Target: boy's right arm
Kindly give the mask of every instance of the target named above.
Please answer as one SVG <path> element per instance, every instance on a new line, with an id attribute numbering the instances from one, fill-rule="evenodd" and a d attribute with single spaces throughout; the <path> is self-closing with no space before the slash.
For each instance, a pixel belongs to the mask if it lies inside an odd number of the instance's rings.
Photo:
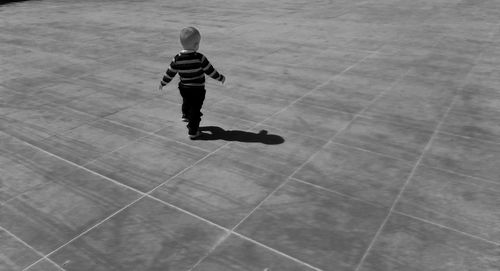
<path id="1" fill-rule="evenodd" d="M 170 82 L 174 78 L 177 73 L 177 70 L 173 67 L 175 67 L 175 57 L 170 64 L 160 83 L 159 90 L 160 88 L 160 90 Z"/>

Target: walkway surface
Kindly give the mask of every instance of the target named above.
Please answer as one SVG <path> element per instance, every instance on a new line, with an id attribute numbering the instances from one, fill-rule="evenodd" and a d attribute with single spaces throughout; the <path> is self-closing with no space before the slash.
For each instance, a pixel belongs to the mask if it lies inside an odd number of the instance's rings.
<path id="1" fill-rule="evenodd" d="M 500 270 L 500 2 L 496 0 L 290 0 L 80 1 L 39 0 L 0 5 L 0 270 L 40 271 L 71 270 L 91 271 L 147 271 L 321 270 L 348 271 Z M 179 51 L 178 31 L 189 24 L 199 28 L 203 36 L 200 49 L 228 79 L 225 85 L 209 80 L 200 140 L 190 141 L 180 115 L 180 101 L 175 82 L 159 93 L 156 88 L 171 59 Z"/>

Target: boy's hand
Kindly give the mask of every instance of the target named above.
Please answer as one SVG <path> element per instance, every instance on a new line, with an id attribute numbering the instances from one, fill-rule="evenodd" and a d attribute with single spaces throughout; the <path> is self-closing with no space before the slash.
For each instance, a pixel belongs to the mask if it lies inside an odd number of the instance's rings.
<path id="1" fill-rule="evenodd" d="M 159 91 L 163 91 L 162 90 L 164 86 L 160 84 L 158 88 Z"/>
<path id="2" fill-rule="evenodd" d="M 225 75 L 224 77 L 223 75 L 221 82 L 223 85 L 225 83 L 226 79 Z"/>

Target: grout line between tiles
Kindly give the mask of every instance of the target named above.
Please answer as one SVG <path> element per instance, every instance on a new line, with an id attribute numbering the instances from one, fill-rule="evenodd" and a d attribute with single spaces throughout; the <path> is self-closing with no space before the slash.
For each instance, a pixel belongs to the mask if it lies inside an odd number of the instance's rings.
<path id="1" fill-rule="evenodd" d="M 387 206 L 386 206 L 372 202 L 353 196 L 344 193 L 331 189 L 306 181 L 300 179 L 296 177 L 291 177 L 291 180 L 294 181 L 302 183 L 307 185 L 312 186 L 318 189 L 335 194 L 345 197 L 347 197 L 353 200 L 359 201 L 372 206 L 380 208 L 387 208 Z"/>
<path id="2" fill-rule="evenodd" d="M 443 225 L 429 220 L 411 215 L 404 212 L 398 211 L 396 210 L 392 212 L 394 213 L 408 217 L 417 220 L 436 226 L 442 228 L 470 237 L 474 239 L 480 240 L 487 243 L 500 247 L 500 243 L 494 241 L 488 240 L 482 237 L 458 230 L 454 228 Z"/>
<path id="3" fill-rule="evenodd" d="M 229 233 L 230 233 L 230 229 L 229 229 L 209 220 L 179 207 L 175 205 L 158 198 L 155 197 L 149 194 L 145 194 L 144 197 L 154 200 L 179 211 L 185 213 L 198 219 L 206 223 L 225 231 Z"/>
<path id="4" fill-rule="evenodd" d="M 323 271 L 323 270 L 309 264 L 297 259 L 298 258 L 293 257 L 278 250 L 268 246 L 264 244 L 250 238 L 237 232 L 233 232 L 231 233 L 241 238 L 256 244 L 262 247 L 272 251 L 278 254 L 294 261 L 301 264 L 306 266 L 314 270 L 319 271 Z"/>
<path id="5" fill-rule="evenodd" d="M 6 205 L 15 200 L 17 200 L 24 195 L 30 192 L 29 191 L 29 190 L 17 194 L 13 197 L 3 202 L 0 202 L 0 204 L 1 206 Z M 41 183 L 43 184 L 38 184 L 32 187 L 30 188 L 34 190 L 41 188 L 47 184 Z"/>
<path id="6" fill-rule="evenodd" d="M 230 232 L 226 232 L 205 254 L 205 255 L 198 260 L 188 271 L 192 271 L 194 269 L 210 255 L 216 248 L 228 238 L 231 234 Z"/>
<path id="7" fill-rule="evenodd" d="M 380 226 L 366 250 L 364 254 L 356 267 L 355 271 L 359 271 L 363 264 L 371 249 L 375 243 L 389 219 L 391 215 L 394 211 L 396 205 L 413 177 L 423 158 L 426 153 L 430 148 L 434 139 L 450 112 L 453 106 L 458 99 L 459 95 L 462 91 L 467 78 L 470 75 L 474 65 L 468 72 L 465 76 L 464 82 L 460 86 L 459 90 L 454 96 L 447 109 L 434 129 L 432 134 L 429 140 L 424 148 L 412 170 L 393 203 L 387 215 Z M 476 57 L 474 63 L 475 64 L 481 56 L 484 49 Z"/>
<path id="8" fill-rule="evenodd" d="M 369 108 L 372 105 L 377 101 L 384 95 L 391 90 L 396 86 L 408 75 L 411 70 L 412 69 L 408 69 L 406 72 L 401 75 L 393 82 L 392 82 L 390 86 L 379 93 L 375 96 L 375 98 L 370 101 L 369 102 L 363 109 L 356 113 L 356 118 L 362 116 L 362 117 L 366 117 L 364 114 Z"/>
<path id="9" fill-rule="evenodd" d="M 30 249 L 37 254 L 42 257 L 42 258 L 38 260 L 34 263 L 30 265 L 23 270 L 25 270 L 29 268 L 36 263 L 45 258 L 45 255 L 33 247 L 11 232 L 4 228 L 5 227 L 0 226 L 0 230 L 2 230 L 4 231 L 18 241 Z M 54 264 L 57 268 L 63 271 L 65 270 L 56 263 L 49 259 L 47 259 L 50 263 Z"/>
<path id="10" fill-rule="evenodd" d="M 350 112 L 337 109 L 334 109 L 323 105 L 311 104 L 303 104 L 309 106 L 310 106 L 314 108 L 321 109 L 326 111 L 330 111 L 339 113 L 350 114 L 355 114 L 355 112 Z M 249 90 L 250 93 L 255 95 L 256 97 L 274 99 L 286 100 L 290 100 L 294 101 L 298 99 L 299 100 L 303 99 L 304 95 L 294 99 L 292 98 L 284 98 L 268 95 L 267 95 Z M 206 111 L 212 113 L 223 115 L 222 113 L 219 113 L 208 108 L 207 107 Z M 246 121 L 252 122 L 256 122 L 257 121 L 235 117 L 236 118 Z M 228 98 L 224 98 L 223 100 L 213 103 L 212 106 L 227 99 L 230 99 Z M 308 91 L 308 95 L 314 91 Z M 330 82 L 334 80 L 328 79 L 329 83 Z M 299 102 L 301 101 L 296 101 Z"/>
<path id="11" fill-rule="evenodd" d="M 423 165 L 423 167 L 425 167 L 435 169 L 441 171 L 450 173 L 456 175 L 460 176 L 477 180 L 483 182 L 485 182 L 496 185 L 500 185 L 500 183 L 497 181 L 493 181 L 488 179 L 480 178 L 482 177 L 473 176 L 450 170 L 432 166 L 427 165 Z"/>
<path id="12" fill-rule="evenodd" d="M 343 146 L 349 148 L 355 149 L 361 151 L 377 155 L 383 157 L 399 161 L 409 165 L 413 165 L 414 164 L 407 160 L 405 160 L 400 158 L 385 154 L 370 150 L 355 146 L 353 146 L 346 144 L 334 141 L 330 141 L 329 143 L 335 145 Z"/>
<path id="13" fill-rule="evenodd" d="M 491 144 L 496 145 L 500 145 L 500 142 L 497 142 L 488 140 L 475 137 L 473 137 L 462 135 L 457 134 L 443 131 L 442 130 L 437 132 L 440 134 L 441 134 L 458 137 L 465 139 L 471 140 L 474 141 L 482 142 Z"/>

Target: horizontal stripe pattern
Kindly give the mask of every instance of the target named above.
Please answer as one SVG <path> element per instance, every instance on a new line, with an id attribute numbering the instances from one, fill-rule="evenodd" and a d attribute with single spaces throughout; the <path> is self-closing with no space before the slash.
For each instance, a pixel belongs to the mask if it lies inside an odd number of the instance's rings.
<path id="1" fill-rule="evenodd" d="M 179 74 L 180 80 L 180 84 L 188 86 L 204 86 L 205 82 L 205 74 L 216 80 L 221 81 L 223 80 L 224 76 L 219 73 L 211 64 L 207 58 L 203 54 L 196 52 L 181 52 L 174 57 L 161 82 L 163 86 L 170 82 L 174 78 L 176 74 Z"/>

